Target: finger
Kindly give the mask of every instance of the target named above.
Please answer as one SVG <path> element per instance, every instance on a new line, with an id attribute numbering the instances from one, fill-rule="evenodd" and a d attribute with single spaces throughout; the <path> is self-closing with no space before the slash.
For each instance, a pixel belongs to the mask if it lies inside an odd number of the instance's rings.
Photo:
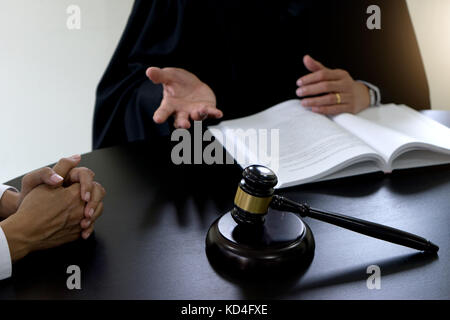
<path id="1" fill-rule="evenodd" d="M 88 219 L 84 218 L 86 219 L 81 220 L 80 225 L 80 227 L 84 230 L 88 228 L 92 223 L 93 222 L 89 219 Z"/>
<path id="2" fill-rule="evenodd" d="M 207 108 L 207 116 L 208 118 L 212 118 L 219 119 L 223 117 L 223 112 L 220 110 L 214 107 L 211 107 L 211 106 Z"/>
<path id="3" fill-rule="evenodd" d="M 190 113 L 190 116 L 192 120 L 196 121 L 200 121 L 204 120 L 208 118 L 214 118 L 218 119 L 222 117 L 223 115 L 222 111 L 210 105 L 205 105 L 203 104 L 198 107 L 193 109 Z"/>
<path id="4" fill-rule="evenodd" d="M 81 221 L 84 217 L 85 208 L 85 204 L 83 200 L 81 200 L 80 185 L 79 183 L 75 183 L 64 189 L 66 205 L 69 211 L 69 220 L 75 225 L 79 225 Z"/>
<path id="5" fill-rule="evenodd" d="M 147 76 L 153 83 L 158 84 L 164 83 L 166 84 L 170 82 L 171 80 L 170 75 L 171 74 L 166 71 L 157 67 L 151 67 L 146 70 L 146 74 Z"/>
<path id="6" fill-rule="evenodd" d="M 64 178 L 59 175 L 52 169 L 48 167 L 45 167 L 34 171 L 24 176 L 22 180 L 22 193 L 27 193 L 39 185 L 46 184 L 52 186 L 58 186 L 62 184 Z"/>
<path id="7" fill-rule="evenodd" d="M 298 79 L 296 84 L 299 86 L 303 86 L 306 85 L 320 82 L 324 81 L 337 80 L 341 79 L 343 77 L 343 73 L 339 70 L 333 70 L 325 68 L 306 75 Z"/>
<path id="8" fill-rule="evenodd" d="M 335 115 L 343 113 L 346 113 L 351 111 L 351 106 L 348 104 L 338 104 L 340 105 L 335 105 L 319 107 L 314 107 L 310 110 L 313 112 L 322 114 L 327 115 Z"/>
<path id="9" fill-rule="evenodd" d="M 105 189 L 99 184 L 96 182 L 94 182 L 94 186 L 92 194 L 91 201 L 88 202 L 85 209 L 85 217 L 89 219 L 92 219 L 97 208 L 102 201 L 106 193 Z"/>
<path id="10" fill-rule="evenodd" d="M 190 118 L 195 121 L 200 121 L 205 120 L 208 116 L 208 106 L 204 104 L 200 104 L 196 107 L 191 109 L 193 110 L 190 111 Z"/>
<path id="11" fill-rule="evenodd" d="M 86 229 L 93 225 L 98 218 L 102 215 L 104 208 L 103 202 L 100 202 L 96 207 L 95 212 L 93 212 L 93 214 L 87 218 L 82 219 L 80 223 L 80 227 L 83 229 Z"/>
<path id="12" fill-rule="evenodd" d="M 89 219 L 91 222 L 95 222 L 103 213 L 104 209 L 104 205 L 103 202 L 100 202 L 97 206 L 93 214 L 92 215 Z"/>
<path id="13" fill-rule="evenodd" d="M 93 224 L 94 224 L 97 219 L 103 214 L 104 206 L 102 201 L 97 207 L 97 208 L 92 216 L 93 217 L 81 219 L 80 226 L 82 229 L 86 229 L 88 228 Z"/>
<path id="14" fill-rule="evenodd" d="M 323 81 L 325 82 L 321 82 L 305 86 L 299 87 L 296 91 L 297 96 L 302 97 L 321 94 L 333 92 L 339 92 L 343 91 L 341 89 L 340 91 L 341 85 L 340 81 Z"/>
<path id="15" fill-rule="evenodd" d="M 91 235 L 94 230 L 94 224 L 92 224 L 89 228 L 83 231 L 82 230 L 81 237 L 86 240 L 87 239 L 88 239 L 90 235 Z"/>
<path id="16" fill-rule="evenodd" d="M 309 55 L 305 55 L 303 59 L 304 64 L 307 69 L 311 72 L 315 72 L 325 68 L 321 63 L 314 59 L 310 56 Z"/>
<path id="17" fill-rule="evenodd" d="M 81 160 L 81 156 L 79 155 L 75 155 L 67 158 L 63 158 L 60 160 L 58 162 L 53 168 L 54 171 L 61 176 L 65 178 L 66 178 L 69 172 L 79 164 Z"/>
<path id="18" fill-rule="evenodd" d="M 335 93 L 331 93 L 329 94 L 312 98 L 305 98 L 301 100 L 301 102 L 302 106 L 307 107 L 313 107 L 328 106 L 338 104 L 338 102 L 337 97 Z M 340 95 L 341 99 L 339 104 L 343 104 L 346 103 L 346 95 L 345 95 L 341 93 Z"/>
<path id="19" fill-rule="evenodd" d="M 69 176 L 69 181 L 72 183 L 79 182 L 81 186 L 81 196 L 83 201 L 89 202 L 91 198 L 91 194 L 94 187 L 94 181 L 95 173 L 90 169 L 83 167 L 75 168 L 70 171 Z"/>
<path id="20" fill-rule="evenodd" d="M 189 115 L 188 113 L 183 111 L 180 111 L 176 113 L 174 117 L 175 118 L 174 123 L 174 127 L 176 128 L 189 129 L 191 125 L 189 119 Z"/>
<path id="21" fill-rule="evenodd" d="M 155 111 L 153 118 L 154 121 L 159 124 L 162 123 L 163 123 L 173 114 L 174 110 L 174 109 L 170 104 L 164 103 Z"/>

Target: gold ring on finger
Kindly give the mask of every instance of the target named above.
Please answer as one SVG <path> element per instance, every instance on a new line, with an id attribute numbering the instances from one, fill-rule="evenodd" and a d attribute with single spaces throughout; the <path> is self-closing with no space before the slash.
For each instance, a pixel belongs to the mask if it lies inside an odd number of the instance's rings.
<path id="1" fill-rule="evenodd" d="M 341 104 L 341 95 L 339 93 L 335 93 L 337 101 L 337 104 Z"/>

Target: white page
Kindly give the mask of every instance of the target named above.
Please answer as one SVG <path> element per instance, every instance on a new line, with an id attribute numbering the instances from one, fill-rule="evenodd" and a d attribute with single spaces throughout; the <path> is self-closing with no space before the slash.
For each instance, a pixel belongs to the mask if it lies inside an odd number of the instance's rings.
<path id="1" fill-rule="evenodd" d="M 380 125 L 402 133 L 419 141 L 424 143 L 428 143 L 445 149 L 450 149 L 450 129 L 443 125 L 404 105 L 390 104 L 372 108 L 369 108 L 358 114 L 358 116 Z"/>
<path id="2" fill-rule="evenodd" d="M 418 140 L 410 137 L 402 133 L 380 125 L 378 123 L 372 122 L 362 117 L 356 116 L 352 114 L 345 113 L 333 117 L 334 121 L 347 130 L 360 138 L 377 151 L 382 156 L 386 163 L 387 163 L 396 151 L 403 146 L 412 143 L 418 142 Z"/>
<path id="3" fill-rule="evenodd" d="M 422 167 L 446 164 L 450 163 L 450 154 L 447 154 L 422 150 L 414 150 L 402 154 L 393 161 L 392 166 L 393 169 L 404 169 Z"/>
<path id="4" fill-rule="evenodd" d="M 416 111 L 403 105 L 398 105 L 391 104 L 367 109 L 357 115 L 344 114 L 334 117 L 334 121 L 361 138 L 379 152 L 392 168 L 400 168 L 410 167 L 414 164 L 419 167 L 422 157 L 417 158 L 416 161 L 407 160 L 407 163 L 402 156 L 402 165 L 393 165 L 392 163 L 395 158 L 406 152 L 416 150 L 426 150 L 450 154 L 450 129 L 422 115 Z M 426 160 L 424 157 L 422 165 L 430 165 L 429 156 Z M 440 160 L 435 163 L 442 163 L 443 157 L 435 155 Z M 420 153 L 411 153 L 411 156 L 418 156 Z"/>
<path id="5" fill-rule="evenodd" d="M 372 161 L 362 161 L 346 167 L 319 180 L 317 181 L 323 181 L 337 179 L 341 178 L 354 176 L 371 173 L 377 172 L 381 172 L 378 164 Z"/>
<path id="6" fill-rule="evenodd" d="M 312 181 L 318 179 L 356 162 L 370 159 L 376 162 L 382 162 L 381 157 L 371 148 L 360 139 L 354 136 L 326 117 L 312 112 L 302 107 L 299 100 L 289 100 L 264 111 L 248 117 L 223 122 L 209 129 L 218 129 L 222 131 L 241 129 L 279 129 L 279 168 L 275 171 L 279 179 L 279 187 L 284 187 Z M 245 141 L 233 141 L 233 146 L 229 145 L 232 134 L 224 135 L 226 142 L 217 137 L 231 155 L 235 155 L 234 147 L 244 145 Z M 257 151 L 250 156 L 251 161 L 262 165 Z M 237 162 L 243 167 L 252 163 Z"/>

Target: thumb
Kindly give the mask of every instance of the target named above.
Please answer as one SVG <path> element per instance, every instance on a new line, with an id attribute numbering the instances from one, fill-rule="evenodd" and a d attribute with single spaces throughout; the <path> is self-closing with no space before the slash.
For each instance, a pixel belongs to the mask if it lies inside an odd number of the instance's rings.
<path id="1" fill-rule="evenodd" d="M 70 157 L 60 159 L 57 164 L 53 167 L 53 169 L 56 173 L 65 178 L 73 168 L 74 168 L 79 164 L 81 160 L 81 156 L 79 155 L 75 155 Z"/>
<path id="2" fill-rule="evenodd" d="M 319 62 L 314 59 L 310 56 L 309 55 L 305 55 L 303 59 L 304 64 L 307 69 L 311 72 L 314 72 L 327 68 L 324 66 Z"/>
<path id="3" fill-rule="evenodd" d="M 169 82 L 171 80 L 167 72 L 163 69 L 161 69 L 157 67 L 151 67 L 146 70 L 146 75 L 153 83 L 157 84 L 161 84 L 161 83 L 165 84 Z"/>
<path id="4" fill-rule="evenodd" d="M 45 167 L 34 171 L 26 175 L 22 180 L 22 192 L 23 196 L 24 196 L 36 187 L 42 184 L 46 184 L 52 186 L 57 186 L 61 185 L 64 179 L 59 175 L 52 169 L 48 167 Z"/>

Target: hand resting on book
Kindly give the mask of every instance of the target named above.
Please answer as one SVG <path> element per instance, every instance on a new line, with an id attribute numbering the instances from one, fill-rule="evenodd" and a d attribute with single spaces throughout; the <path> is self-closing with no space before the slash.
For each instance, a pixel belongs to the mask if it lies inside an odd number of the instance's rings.
<path id="1" fill-rule="evenodd" d="M 329 69 L 306 54 L 303 60 L 305 66 L 311 73 L 304 76 L 298 79 L 296 84 L 300 87 L 296 91 L 297 96 L 303 99 L 301 100 L 303 107 L 311 107 L 311 111 L 327 115 L 335 115 L 343 113 L 350 113 L 355 114 L 367 108 L 370 104 L 369 90 L 363 83 L 355 81 L 346 70 L 338 69 Z M 316 97 L 309 97 L 309 96 L 321 95 Z"/>

